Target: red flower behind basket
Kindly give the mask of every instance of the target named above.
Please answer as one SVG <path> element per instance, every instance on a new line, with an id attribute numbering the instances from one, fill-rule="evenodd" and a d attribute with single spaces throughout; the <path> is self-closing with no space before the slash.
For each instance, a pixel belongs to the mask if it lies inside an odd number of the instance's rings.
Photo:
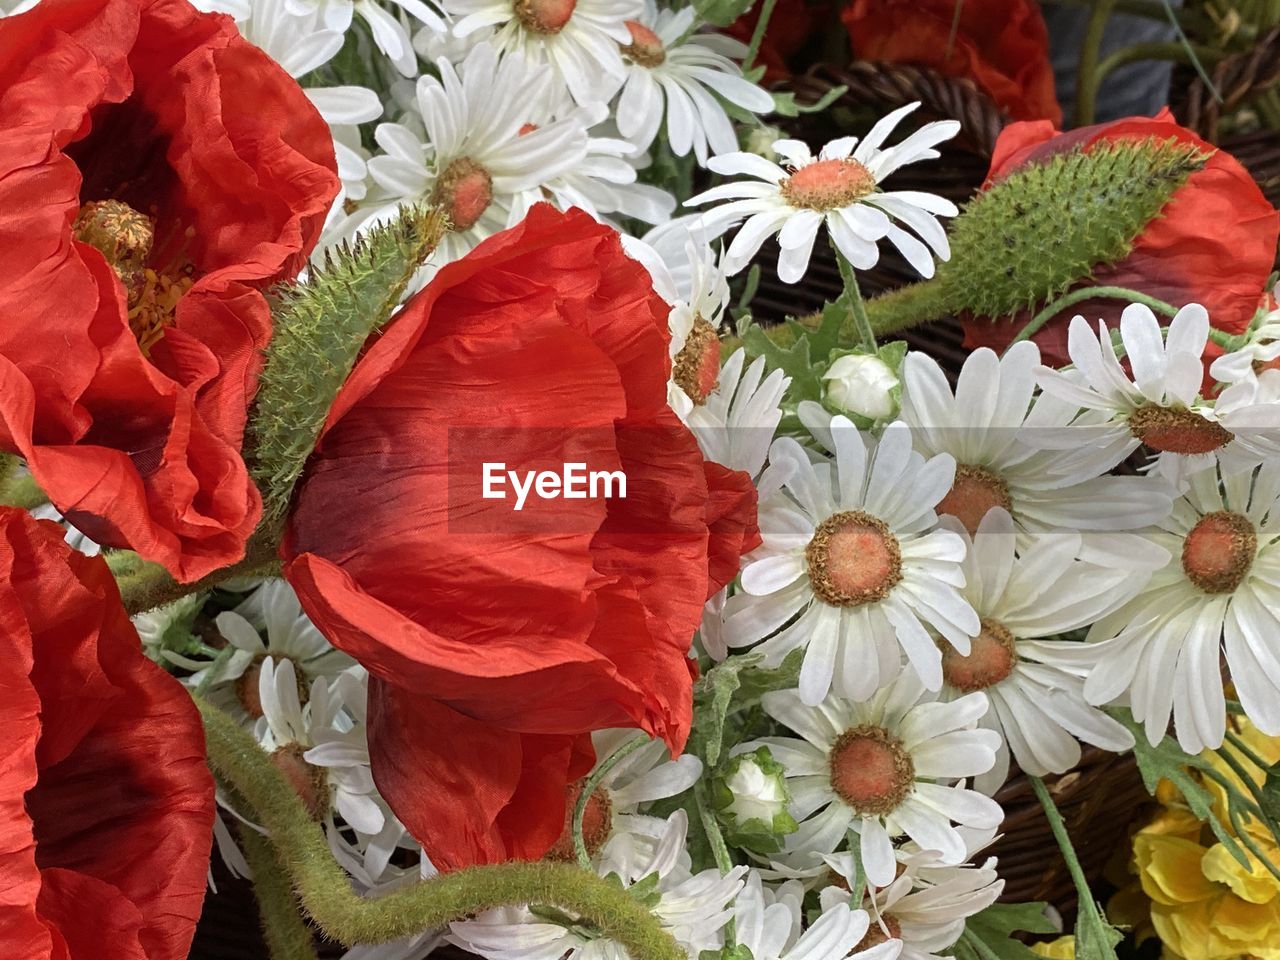
<path id="1" fill-rule="evenodd" d="M 1194 145 L 1209 155 L 1204 168 L 1194 173 L 1136 239 L 1129 254 L 1118 262 L 1094 268 L 1089 285 L 1114 285 L 1135 289 L 1177 306 L 1193 302 L 1205 305 L 1213 326 L 1230 334 L 1243 333 L 1267 293 L 1266 282 L 1273 268 L 1280 229 L 1280 215 L 1267 200 L 1251 175 L 1235 158 L 1175 123 L 1167 109 L 1154 118 L 1129 118 L 1060 133 L 1047 122 L 1017 123 L 1005 128 L 997 142 L 987 182 L 992 183 L 1029 164 L 1044 162 L 1058 153 L 1122 139 L 1172 139 Z M 1049 322 L 1034 338 L 1046 363 L 1059 367 L 1069 362 L 1066 346 L 1068 321 L 1076 314 L 1117 324 L 1125 303 L 1114 299 L 1095 299 L 1076 304 Z M 1025 312 L 1006 319 L 964 318 L 965 346 L 1003 349 L 1031 317 Z M 1207 359 L 1220 355 L 1221 348 L 1210 342 Z"/>
<path id="2" fill-rule="evenodd" d="M 45 0 L 30 12 L 0 21 L 0 402 L 0 447 L 21 454 L 52 502 L 86 533 L 103 544 L 132 548 L 188 581 L 239 559 L 262 508 L 241 456 L 242 435 L 272 323 L 262 288 L 295 275 L 313 247 L 338 187 L 330 132 L 296 83 L 262 52 L 242 39 L 229 17 L 201 14 L 184 0 Z"/>
<path id="3" fill-rule="evenodd" d="M 5 732 L 0 757 L 0 956 L 31 960 L 182 960 L 187 956 L 204 897 L 214 818 L 214 783 L 205 761 L 202 727 L 194 705 L 179 683 L 144 656 L 105 561 L 73 552 L 64 544 L 62 528 L 17 510 L 0 508 L 0 722 Z"/>
<path id="4" fill-rule="evenodd" d="M 1036 0 L 893 0 L 854 0 L 841 12 L 856 58 L 929 67 L 949 77 L 962 77 L 970 79 L 1016 120 L 1046 119 L 1059 124 L 1063 116 L 1055 95 L 1053 72 L 1049 58 L 1048 31 Z M 957 8 L 960 18 L 952 34 Z"/>
<path id="5" fill-rule="evenodd" d="M 739 555 L 758 544 L 754 489 L 746 476 L 705 462 L 693 437 L 667 406 L 668 314 L 643 268 L 623 254 L 616 233 L 578 210 L 563 214 L 539 204 L 522 224 L 488 240 L 464 259 L 444 266 L 364 354 L 339 396 L 299 491 L 283 551 L 287 575 L 314 623 L 335 643 L 370 670 L 370 746 L 374 777 L 395 812 L 442 868 L 544 855 L 562 831 L 566 787 L 591 769 L 589 731 L 637 726 L 681 749 L 692 721 L 690 643 L 706 600 L 737 572 Z M 622 471 L 626 497 L 599 488 L 581 499 L 531 494 L 519 509 L 507 479 L 485 485 L 485 463 L 503 465 L 493 476 L 582 463 L 581 476 Z"/>

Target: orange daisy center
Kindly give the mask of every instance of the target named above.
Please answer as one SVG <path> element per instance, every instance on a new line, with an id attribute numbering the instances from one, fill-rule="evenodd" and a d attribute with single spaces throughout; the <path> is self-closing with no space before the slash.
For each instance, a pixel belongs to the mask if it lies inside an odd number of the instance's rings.
<path id="1" fill-rule="evenodd" d="M 431 195 L 431 202 L 443 208 L 447 213 L 454 229 L 460 231 L 468 230 L 478 221 L 493 200 L 492 178 L 488 171 L 471 159 L 463 157 L 451 162 L 440 175 Z"/>
<path id="2" fill-rule="evenodd" d="M 550 35 L 559 33 L 572 17 L 576 6 L 576 0 L 516 0 L 514 7 L 515 16 L 526 28 L 533 32 Z"/>
<path id="3" fill-rule="evenodd" d="M 674 358 L 672 375 L 675 382 L 698 406 L 704 404 L 717 385 L 720 369 L 720 342 L 715 328 L 699 314 L 695 318 L 684 345 Z"/>
<path id="4" fill-rule="evenodd" d="M 849 205 L 871 194 L 876 188 L 875 176 L 861 163 L 850 158 L 840 159 L 820 160 L 797 169 L 779 185 L 784 199 L 794 207 L 824 211 Z"/>
<path id="5" fill-rule="evenodd" d="M 829 517 L 818 526 L 805 552 L 811 586 L 816 596 L 833 606 L 855 606 L 883 599 L 902 578 L 901 553 L 898 541 L 883 521 L 861 511 L 845 511 Z"/>
<path id="6" fill-rule="evenodd" d="M 980 635 L 972 639 L 969 655 L 960 654 L 951 644 L 940 644 L 944 680 L 951 687 L 966 693 L 985 689 L 1001 682 L 1010 675 L 1016 662 L 1015 641 L 1008 629 L 998 622 L 982 619 Z"/>
<path id="7" fill-rule="evenodd" d="M 665 61 L 666 57 L 664 45 L 658 35 L 645 25 L 631 20 L 624 21 L 632 40 L 631 44 L 622 47 L 622 54 L 639 65 L 649 68 L 657 67 Z"/>
<path id="8" fill-rule="evenodd" d="M 588 853 L 594 856 L 608 839 L 612 830 L 612 801 L 607 791 L 599 786 L 589 797 L 584 809 L 583 824 L 583 839 Z M 545 856 L 545 859 L 561 862 L 572 862 L 576 860 L 573 838 L 573 814 L 584 784 L 581 780 L 569 785 L 566 789 L 565 816 L 562 832 Z"/>
<path id="9" fill-rule="evenodd" d="M 1257 553 L 1257 533 L 1249 519 L 1239 513 L 1221 511 L 1204 515 L 1195 525 L 1185 538 L 1181 558 L 1183 568 L 1189 580 L 1206 593 L 1215 594 L 1231 593 L 1238 588 L 1248 574 Z"/>
<path id="10" fill-rule="evenodd" d="M 1144 444 L 1157 451 L 1189 455 L 1209 453 L 1227 445 L 1232 439 L 1232 434 L 1222 426 L 1191 410 L 1166 408 L 1156 405 L 1144 405 L 1129 415 L 1128 422 L 1132 434 Z"/>
<path id="11" fill-rule="evenodd" d="M 835 793 L 860 815 L 882 815 L 890 813 L 900 805 L 910 792 L 915 777 L 914 762 L 899 740 L 882 727 L 864 723 L 845 731 L 835 742 L 829 754 L 830 782 Z"/>
<path id="12" fill-rule="evenodd" d="M 879 924 L 873 919 L 868 931 L 855 948 L 855 951 L 863 951 L 882 944 L 894 939 L 901 939 L 902 934 L 901 925 L 896 918 L 888 914 L 881 914 Z"/>
<path id="13" fill-rule="evenodd" d="M 952 488 L 936 507 L 936 513 L 955 516 L 972 536 L 976 534 L 979 524 L 989 510 L 996 507 L 1011 508 L 1011 501 L 1007 483 L 997 474 L 981 466 L 962 464 L 957 466 Z"/>

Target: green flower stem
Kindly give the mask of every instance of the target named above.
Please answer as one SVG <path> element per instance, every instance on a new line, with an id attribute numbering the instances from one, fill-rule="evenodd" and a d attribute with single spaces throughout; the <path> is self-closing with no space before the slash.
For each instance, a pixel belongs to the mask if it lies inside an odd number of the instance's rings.
<path id="1" fill-rule="evenodd" d="M 271 576 L 280 574 L 280 563 L 273 537 L 255 535 L 248 544 L 245 557 L 240 561 L 196 581 L 185 583 L 178 582 L 161 566 L 153 562 L 143 561 L 132 565 L 122 557 L 112 562 L 123 604 L 130 616 L 173 602 L 191 594 L 210 589 L 234 577 L 241 576 Z"/>
<path id="2" fill-rule="evenodd" d="M 869 319 L 867 309 L 861 294 L 854 267 L 832 243 L 844 288 L 844 296 L 849 306 L 854 326 L 862 347 L 867 353 L 874 354 L 877 349 L 875 332 Z"/>
<path id="3" fill-rule="evenodd" d="M 1097 68 L 1097 75 L 1099 84 L 1116 69 L 1129 63 L 1154 60 L 1174 62 L 1189 65 L 1193 63 L 1191 51 L 1203 62 L 1215 64 L 1225 56 L 1225 51 L 1217 51 L 1202 45 L 1193 45 L 1190 50 L 1184 44 L 1173 41 L 1139 43 L 1119 49 L 1102 59 Z"/>
<path id="4" fill-rule="evenodd" d="M 1000 956 L 993 951 L 981 938 L 966 928 L 961 936 L 961 941 L 970 947 L 977 956 L 984 960 L 1001 960 Z"/>
<path id="5" fill-rule="evenodd" d="M 685 953 L 647 909 L 618 886 L 576 866 L 546 862 L 517 862 L 470 868 L 428 879 L 371 900 L 357 895 L 327 847 L 320 825 L 310 818 L 301 801 L 255 741 L 228 716 L 199 698 L 194 698 L 204 721 L 210 766 L 241 797 L 266 831 L 303 907 L 323 934 L 346 945 L 384 942 L 442 927 L 453 921 L 498 906 L 534 903 L 562 909 L 626 948 L 633 960 L 686 960 Z"/>
<path id="6" fill-rule="evenodd" d="M 1229 743 L 1264 775 L 1272 765 L 1252 750 L 1245 741 L 1229 728 L 1226 732 L 1226 738 Z"/>
<path id="7" fill-rule="evenodd" d="M 1034 776 L 1027 777 L 1041 805 L 1076 889 L 1078 901 L 1077 911 L 1084 912 L 1100 925 L 1104 922 L 1072 844 L 1063 819 L 1042 779 Z"/>
<path id="8" fill-rule="evenodd" d="M 1080 287 L 1069 292 L 1046 306 L 1033 317 L 1021 330 L 1010 345 L 1029 339 L 1054 317 L 1063 310 L 1079 302 L 1100 297 L 1127 300 L 1131 302 L 1144 304 L 1154 311 L 1172 317 L 1177 313 L 1177 308 L 1166 302 L 1129 288 L 1115 286 Z"/>
<path id="9" fill-rule="evenodd" d="M 745 74 L 751 69 L 759 52 L 767 27 L 777 4 L 777 0 L 763 0 L 761 10 L 751 38 L 748 50 L 742 64 L 742 70 Z"/>
<path id="10" fill-rule="evenodd" d="M 592 870 L 591 857 L 586 847 L 583 829 L 586 808 L 591 796 L 608 773 L 625 758 L 651 741 L 646 735 L 640 734 L 624 743 L 594 769 L 585 780 L 575 803 L 571 824 L 574 848 L 579 866 L 584 870 Z"/>
<path id="11" fill-rule="evenodd" d="M 700 779 L 694 786 L 694 800 L 700 823 L 709 845 L 718 869 L 723 874 L 727 873 L 735 867 L 708 793 L 707 780 Z M 736 943 L 736 920 L 731 916 L 724 928 L 725 947 L 732 948 Z"/>
<path id="12" fill-rule="evenodd" d="M 946 317 L 952 312 L 947 301 L 947 292 L 937 279 L 908 285 L 882 294 L 865 302 L 868 326 L 874 335 L 881 337 Z M 859 335 L 857 318 L 851 314 L 846 318 L 842 331 L 842 338 L 854 343 Z"/>
<path id="13" fill-rule="evenodd" d="M 1115 0 L 1095 0 L 1086 27 L 1080 51 L 1077 73 L 1077 91 L 1074 126 L 1085 126 L 1093 123 L 1100 80 L 1098 65 L 1103 37 L 1115 5 Z"/>
<path id="14" fill-rule="evenodd" d="M 48 503 L 48 498 L 30 474 L 16 472 L 16 457 L 13 462 L 3 465 L 8 468 L 0 472 L 0 505 L 30 510 Z"/>
<path id="15" fill-rule="evenodd" d="M 300 913 L 289 882 L 267 839 L 248 827 L 241 827 L 239 833 L 242 847 L 253 875 L 253 887 L 258 902 L 261 924 L 271 960 L 317 960 L 313 935 Z"/>

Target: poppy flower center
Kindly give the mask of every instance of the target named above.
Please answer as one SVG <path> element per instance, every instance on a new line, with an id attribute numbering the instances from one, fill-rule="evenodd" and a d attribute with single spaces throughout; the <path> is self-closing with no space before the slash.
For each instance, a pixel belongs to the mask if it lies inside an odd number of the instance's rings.
<path id="1" fill-rule="evenodd" d="M 714 327 L 699 314 L 695 318 L 684 345 L 674 359 L 672 376 L 675 382 L 697 406 L 704 404 L 717 385 L 720 369 L 720 341 Z"/>
<path id="2" fill-rule="evenodd" d="M 525 27 L 533 32 L 550 35 L 559 33 L 572 17 L 576 6 L 576 0 L 515 0 L 514 9 L 516 17 Z"/>
<path id="3" fill-rule="evenodd" d="M 129 326 L 145 356 L 163 336 L 164 330 L 173 323 L 178 302 L 194 283 L 194 268 L 180 257 L 174 259 L 169 267 L 154 268 L 148 265 L 155 241 L 155 221 L 119 200 L 85 202 L 80 209 L 72 228 L 75 239 L 95 248 L 102 254 L 121 281 L 126 291 Z"/>
<path id="4" fill-rule="evenodd" d="M 646 26 L 635 21 L 624 21 L 632 40 L 631 44 L 622 47 L 622 53 L 632 61 L 646 68 L 653 68 L 662 64 L 666 58 L 664 45 L 658 35 Z"/>
<path id="5" fill-rule="evenodd" d="M 867 932 L 861 941 L 855 946 L 855 951 L 863 951 L 885 943 L 891 940 L 901 939 L 902 935 L 901 925 L 896 918 L 888 914 L 881 914 L 878 921 L 873 920 Z"/>
<path id="6" fill-rule="evenodd" d="M 957 466 L 953 486 L 936 507 L 936 513 L 955 516 L 972 536 L 976 533 L 981 521 L 988 511 L 995 507 L 1012 508 L 1007 484 L 999 475 L 981 466 L 962 464 Z"/>
<path id="7" fill-rule="evenodd" d="M 821 211 L 847 206 L 871 194 L 876 188 L 876 178 L 863 164 L 850 158 L 821 160 L 796 169 L 780 186 L 783 198 L 794 207 L 806 208 Z"/>
<path id="8" fill-rule="evenodd" d="M 440 175 L 431 195 L 431 202 L 445 209 L 455 230 L 462 231 L 469 230 L 478 220 L 493 200 L 492 179 L 487 170 L 469 158 L 463 157 L 451 162 Z"/>
<path id="9" fill-rule="evenodd" d="M 896 809 L 909 794 L 915 777 L 913 761 L 899 739 L 880 726 L 864 724 L 847 730 L 837 738 L 829 754 L 830 782 L 836 794 L 860 815 L 885 815 Z"/>
<path id="10" fill-rule="evenodd" d="M 582 827 L 584 844 L 589 854 L 594 856 L 608 839 L 612 831 L 612 801 L 607 791 L 599 786 L 589 797 L 585 806 Z M 560 835 L 547 853 L 545 859 L 561 862 L 572 862 L 576 860 L 576 852 L 574 846 L 573 815 L 584 784 L 581 780 L 566 787 L 566 794 L 564 826 Z"/>
<path id="11" fill-rule="evenodd" d="M 308 763 L 303 757 L 306 748 L 296 743 L 290 743 L 276 749 L 270 756 L 270 762 L 284 777 L 302 801 L 304 806 L 313 819 L 322 820 L 329 807 L 328 784 L 325 769 Z"/>
<path id="12" fill-rule="evenodd" d="M 821 600 L 834 606 L 855 606 L 883 599 L 902 578 L 900 545 L 884 521 L 860 511 L 845 511 L 829 517 L 818 526 L 805 552 L 812 589 Z"/>
<path id="13" fill-rule="evenodd" d="M 1009 676 L 1016 662 L 1015 641 L 1011 633 L 999 622 L 983 619 L 979 635 L 971 640 L 970 654 L 964 656 L 949 644 L 941 644 L 943 678 L 950 687 L 966 693 L 985 689 L 1001 682 Z"/>
<path id="14" fill-rule="evenodd" d="M 1150 404 L 1138 408 L 1129 415 L 1128 422 L 1132 434 L 1144 444 L 1157 451 L 1188 455 L 1205 454 L 1221 448 L 1233 439 L 1232 434 L 1222 426 L 1193 411 L 1185 409 L 1172 409 Z"/>
<path id="15" fill-rule="evenodd" d="M 1182 566 L 1189 580 L 1206 593 L 1215 594 L 1230 593 L 1240 586 L 1250 569 L 1257 553 L 1257 532 L 1247 517 L 1233 512 L 1221 511 L 1204 515 L 1187 535 L 1182 548 Z"/>

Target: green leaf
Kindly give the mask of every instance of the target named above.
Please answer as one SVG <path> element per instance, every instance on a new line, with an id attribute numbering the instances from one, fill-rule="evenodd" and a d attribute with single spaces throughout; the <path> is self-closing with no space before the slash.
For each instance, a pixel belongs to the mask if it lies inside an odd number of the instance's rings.
<path id="1" fill-rule="evenodd" d="M 699 960 L 754 960 L 751 950 L 746 945 L 736 944 L 732 946 L 725 946 L 717 950 L 703 950 L 699 955 Z"/>
<path id="2" fill-rule="evenodd" d="M 1078 910 L 1075 931 L 1075 952 L 1076 960 L 1118 960 L 1114 947 L 1124 939 L 1123 933 L 1107 921 L 1100 905 L 1096 905 L 1096 910 Z"/>
<path id="3" fill-rule="evenodd" d="M 797 681 L 804 651 L 796 649 L 776 668 L 762 668 L 763 655 L 751 653 L 729 657 L 711 669 L 694 685 L 694 722 L 687 749 L 701 759 L 711 772 L 719 765 L 724 749 L 726 721 L 730 713 L 754 704 L 766 692 L 794 685 Z"/>
<path id="4" fill-rule="evenodd" d="M 1229 829 L 1214 815 L 1212 797 L 1187 769 L 1212 769 L 1207 762 L 1182 750 L 1174 739 L 1165 736 L 1157 746 L 1151 746 L 1147 739 L 1143 726 L 1135 721 L 1128 710 L 1114 709 L 1108 711 L 1116 720 L 1130 729 L 1135 739 L 1134 754 L 1146 788 L 1153 797 L 1160 780 L 1168 780 L 1181 793 L 1191 810 L 1199 819 L 1208 823 L 1217 838 L 1246 870 L 1251 869 L 1249 858 Z"/>
<path id="5" fill-rule="evenodd" d="M 954 955 L 960 960 L 989 960 L 993 957 L 1003 960 L 1040 960 L 1031 950 L 1012 936 L 1017 932 L 1044 934 L 1057 932 L 1045 913 L 1047 904 L 1038 901 L 1018 904 L 994 903 L 967 920 L 964 937 L 954 946 Z"/>
<path id="6" fill-rule="evenodd" d="M 694 0 L 693 5 L 696 12 L 706 22 L 719 27 L 724 27 L 728 26 L 749 11 L 755 0 Z"/>

